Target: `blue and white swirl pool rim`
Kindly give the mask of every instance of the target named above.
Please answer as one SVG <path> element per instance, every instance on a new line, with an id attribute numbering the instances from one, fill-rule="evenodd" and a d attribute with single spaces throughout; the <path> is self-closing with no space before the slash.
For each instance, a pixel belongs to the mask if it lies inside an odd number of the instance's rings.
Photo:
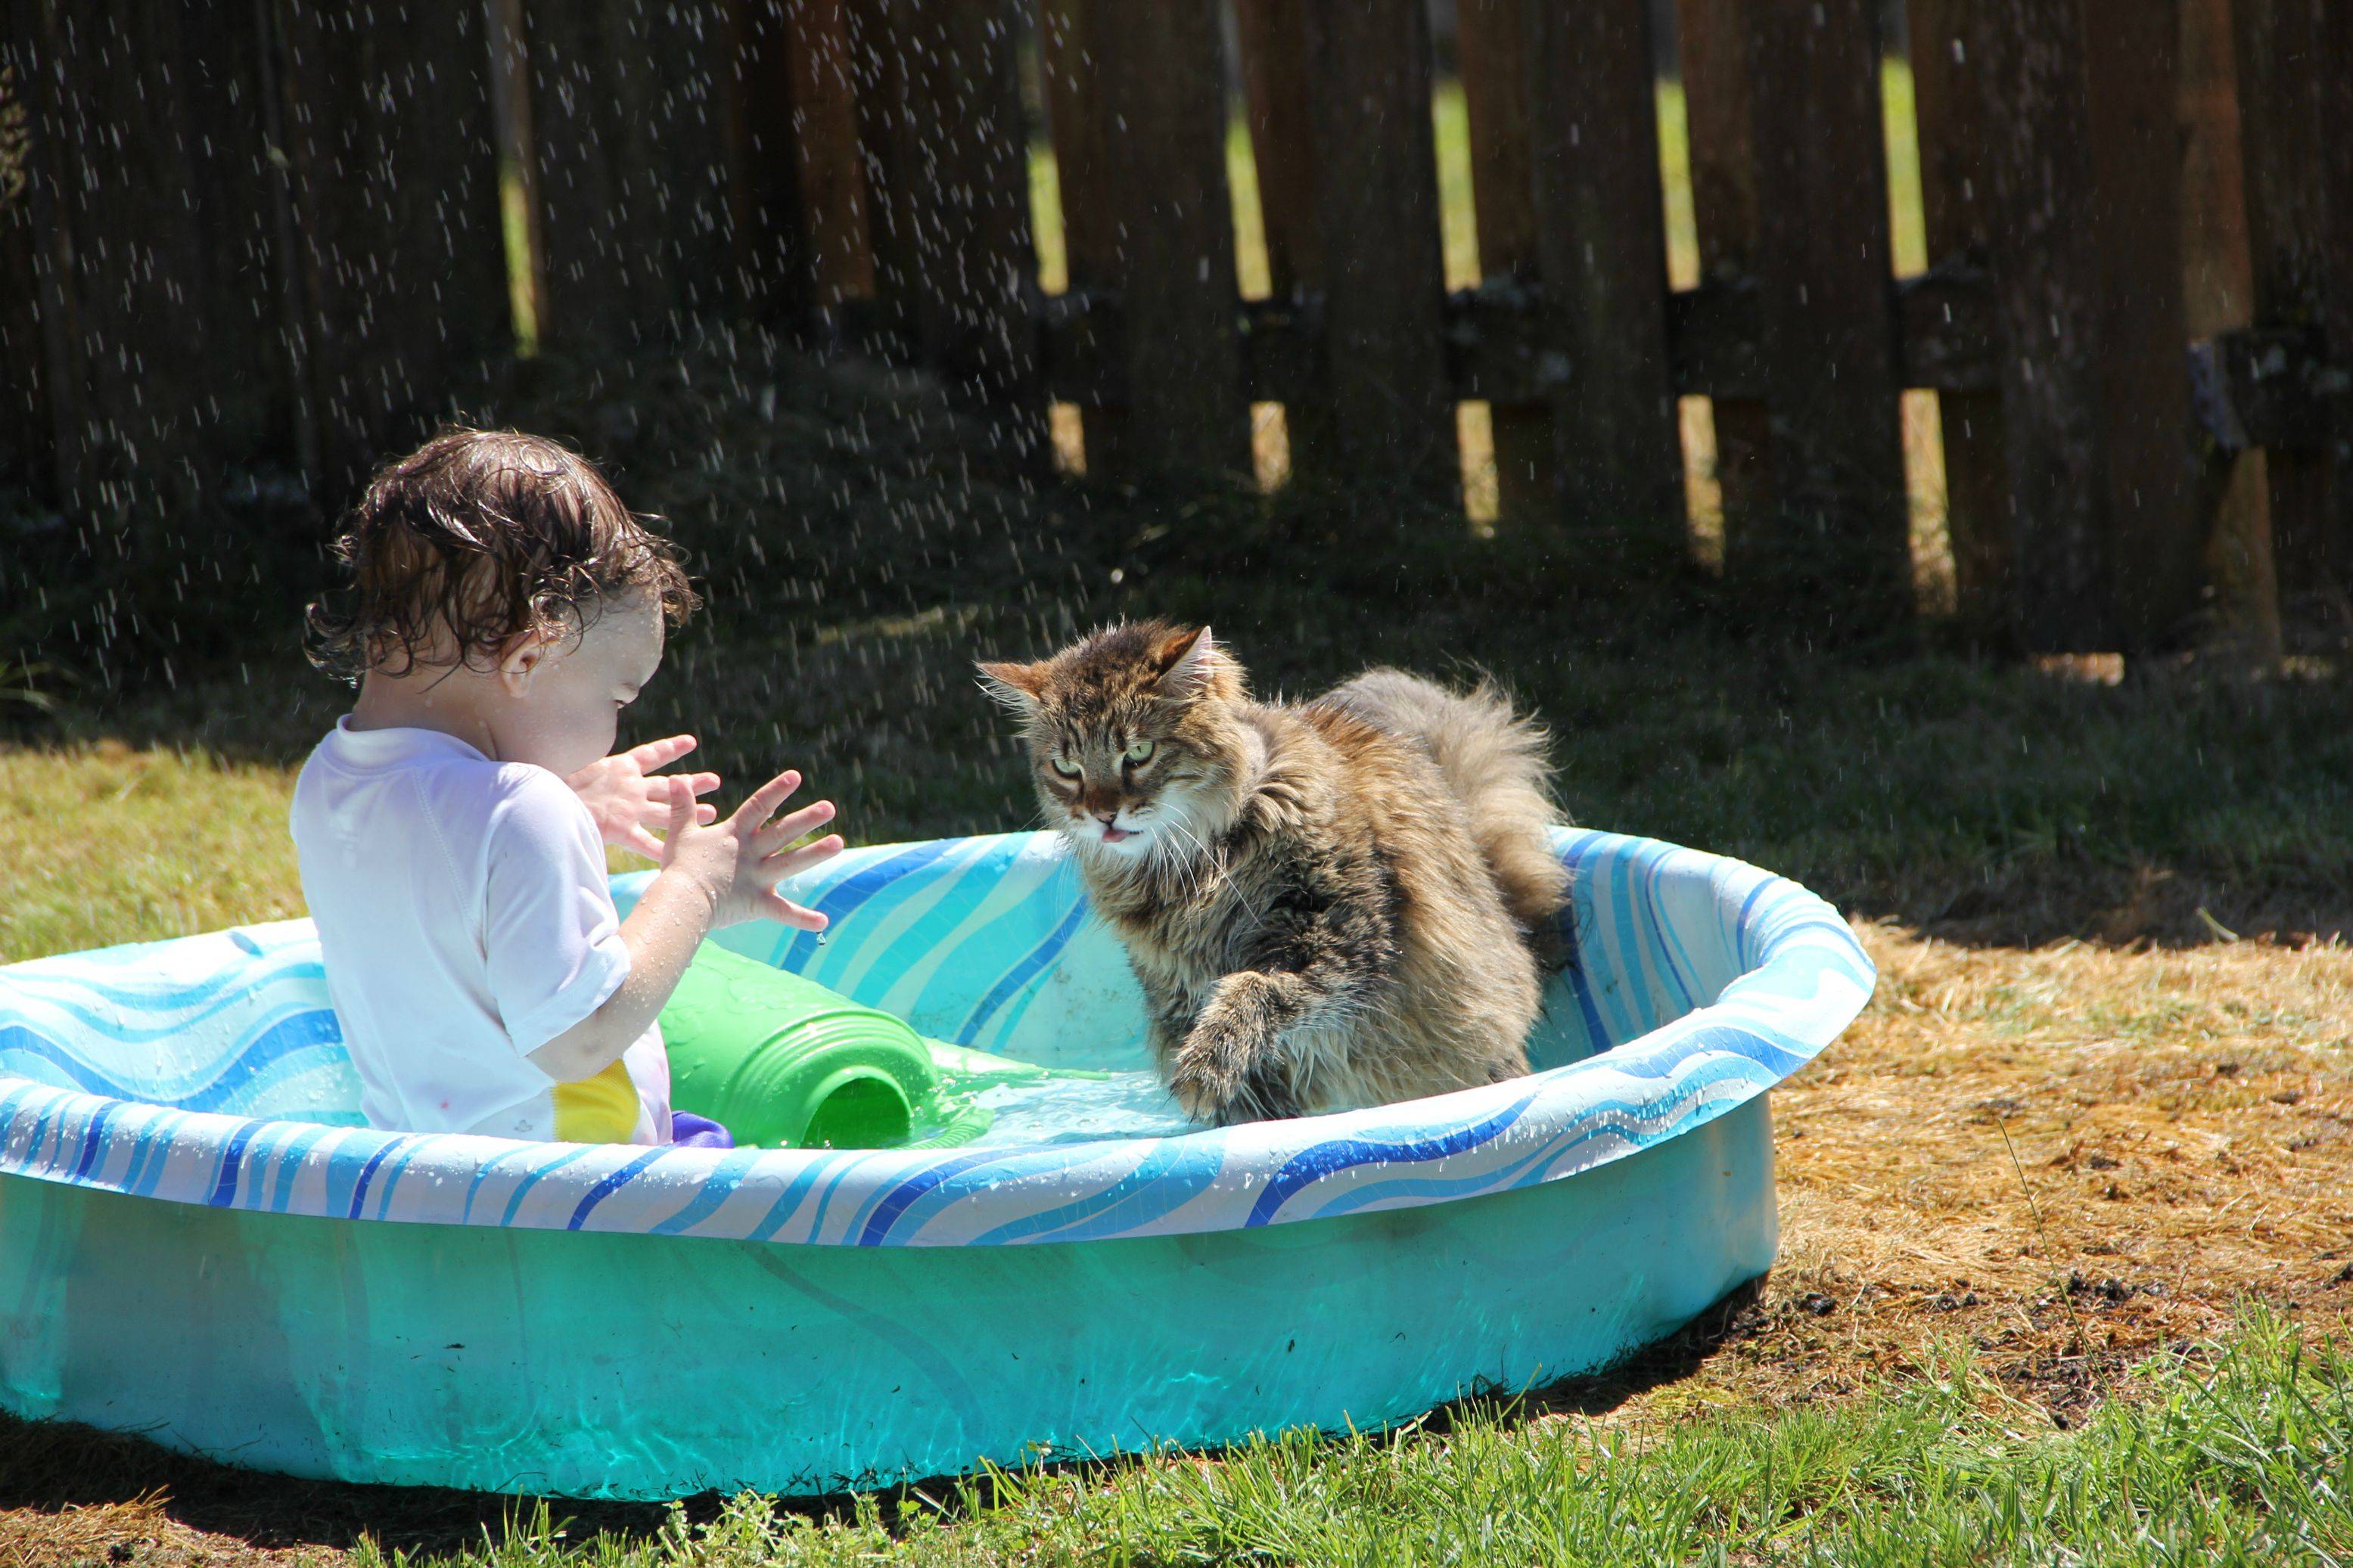
<path id="1" fill-rule="evenodd" d="M 1003 1464 L 1399 1420 L 1458 1394 L 1590 1373 L 1673 1331 L 1771 1264 L 1776 1241 L 1767 1091 L 1829 1045 L 1866 1004 L 1876 975 L 1844 920 L 1804 888 L 1740 862 L 1639 837 L 1558 829 L 1575 894 L 1562 919 L 1575 960 L 1551 984 L 1525 1079 L 1365 1110 L 1197 1131 L 1145 1117 L 1138 1135 L 913 1151 L 721 1151 L 533 1143 L 366 1129 L 308 921 L 288 921 L 0 967 L 0 1409 L 144 1433 L 165 1445 L 290 1474 L 577 1496 L 667 1497 L 718 1487 L 805 1494 Z M 834 919 L 826 941 L 765 923 L 721 932 L 723 944 L 899 1015 L 930 1037 L 1043 1065 L 1138 1073 L 1149 1066 L 1136 983 L 1053 835 L 1008 834 L 851 849 L 787 888 Z"/>

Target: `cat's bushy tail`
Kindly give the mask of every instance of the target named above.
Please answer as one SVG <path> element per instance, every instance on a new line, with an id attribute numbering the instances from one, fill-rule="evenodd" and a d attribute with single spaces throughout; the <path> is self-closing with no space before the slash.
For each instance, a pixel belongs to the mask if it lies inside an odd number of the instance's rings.
<path id="1" fill-rule="evenodd" d="M 1546 755 L 1548 735 L 1533 719 L 1515 711 L 1507 697 L 1486 680 L 1464 694 L 1393 668 L 1366 670 L 1331 694 L 1333 699 L 1384 730 L 1419 739 L 1427 745 L 1451 790 L 1464 802 L 1471 833 L 1497 880 L 1506 909 L 1542 954 L 1556 954 L 1556 917 L 1568 898 L 1569 877 L 1549 843 L 1549 828 L 1566 820 L 1551 793 L 1552 768 Z"/>

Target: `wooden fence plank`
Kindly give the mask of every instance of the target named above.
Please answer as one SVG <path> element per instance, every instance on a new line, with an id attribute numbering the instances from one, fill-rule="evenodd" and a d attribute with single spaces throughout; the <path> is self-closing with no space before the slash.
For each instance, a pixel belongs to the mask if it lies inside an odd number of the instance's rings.
<path id="1" fill-rule="evenodd" d="M 1321 324 L 1327 272 L 1316 209 L 1315 132 L 1310 111 L 1319 82 L 1308 55 L 1305 8 L 1310 0 L 1234 0 L 1240 74 L 1256 178 L 1271 299 L 1293 317 Z M 1327 483 L 1337 472 L 1339 441 L 1329 384 L 1320 374 L 1283 405 L 1292 474 Z"/>
<path id="2" fill-rule="evenodd" d="M 1980 268 L 1986 264 L 1993 197 L 1978 59 L 1969 54 L 1967 0 L 1908 0 L 1909 57 L 1914 79 L 1926 251 L 1931 267 Z M 1957 614 L 1976 636 L 2000 646 L 2011 638 L 2014 601 L 2000 395 L 1989 391 L 1939 393 L 1938 401 L 1946 476 L 1947 528 L 1956 576 Z"/>
<path id="3" fill-rule="evenodd" d="M 920 341 L 917 185 L 920 152 L 908 110 L 906 16 L 911 0 L 843 0 L 856 126 L 878 325 L 887 340 L 910 352 Z"/>
<path id="4" fill-rule="evenodd" d="M 28 205 L 34 344 L 12 326 L 10 342 L 35 354 L 48 431 L 38 462 L 42 498 L 66 512 L 73 527 L 24 547 L 79 634 L 71 648 L 48 647 L 111 682 L 121 668 L 216 651 L 234 617 L 218 607 L 249 588 L 301 593 L 316 559 L 310 518 L 300 505 L 248 510 L 225 526 L 229 481 L 300 459 L 291 429 L 294 377 L 276 326 L 286 255 L 271 209 L 275 176 L 265 156 L 264 37 L 252 6 L 229 0 L 117 0 L 69 6 L 60 0 L 11 0 L 4 13 L 12 58 L 25 64 L 28 168 L 20 196 Z M 192 602 L 214 611 L 185 616 Z"/>
<path id="5" fill-rule="evenodd" d="M 867 230 L 866 195 L 859 157 L 848 22 L 842 0 L 786 0 L 786 43 L 800 201 L 809 232 L 809 296 L 815 310 L 828 316 L 841 310 L 849 300 L 872 294 L 875 275 Z"/>
<path id="6" fill-rule="evenodd" d="M 2353 139 L 2342 128 L 2353 124 L 2353 6 L 2322 5 L 2318 12 L 2320 121 L 2337 130 L 2324 142 L 2322 178 L 2326 192 L 2327 269 L 2323 279 L 2321 335 L 2323 351 L 2338 374 L 2353 374 Z M 2353 402 L 2340 389 L 2332 399 L 2325 437 L 2333 465 L 2330 499 L 2322 528 L 2324 569 L 2339 596 L 2353 584 Z"/>
<path id="7" fill-rule="evenodd" d="M 216 4 L 128 0 L 86 7 L 34 0 L 21 7 L 36 58 L 30 86 L 35 248 L 64 504 L 85 516 L 111 515 L 135 530 L 165 525 L 133 514 L 165 497 L 183 509 L 197 504 L 227 459 L 290 455 L 269 441 L 282 427 L 290 379 L 274 333 L 277 256 L 263 155 L 259 37 L 251 11 Z"/>
<path id="8" fill-rule="evenodd" d="M 2252 264 L 2232 46 L 2231 0 L 2183 0 L 2179 113 L 2185 134 L 2183 166 L 2184 330 L 2194 342 L 2252 325 Z M 2259 448 L 2234 450 L 2211 438 L 2199 442 L 2200 463 L 2194 513 L 2206 543 L 2203 554 L 2219 618 L 2253 661 L 2274 665 L 2284 650 L 2271 537 L 2267 477 L 2269 454 Z"/>
<path id="9" fill-rule="evenodd" d="M 2147 648 L 2178 633 L 2197 605 L 2200 542 L 2192 504 L 2191 423 L 2182 367 L 2184 345 L 2179 64 L 2179 0 L 2087 0 L 2084 8 L 2094 203 L 2083 216 L 2098 236 L 2103 323 L 2102 384 L 2113 455 L 2108 491 L 2121 632 L 2128 647 Z"/>
<path id="10" fill-rule="evenodd" d="M 545 259 L 545 342 L 567 348 L 615 353 L 673 342 L 699 316 L 738 304 L 725 159 L 725 95 L 733 78 L 722 0 L 529 0 L 524 16 Z"/>
<path id="11" fill-rule="evenodd" d="M 1042 436 L 1042 410 L 1029 406 L 1035 359 L 1029 332 L 1036 264 L 1031 242 L 1027 155 L 1017 68 L 1018 0 L 902 0 L 900 37 L 906 50 L 904 100 L 917 153 L 912 187 L 920 343 L 923 359 L 969 394 L 1008 413 L 1024 450 L 1036 449 Z"/>
<path id="12" fill-rule="evenodd" d="M 1551 343 L 1569 373 L 1556 400 L 1556 437 L 1565 479 L 1560 516 L 1574 530 L 1606 529 L 1681 543 L 1686 532 L 1678 429 L 1668 360 L 1666 260 L 1652 72 L 1644 6 L 1531 0 L 1526 12 L 1535 210 Z"/>
<path id="13" fill-rule="evenodd" d="M 1482 287 L 1512 290 L 1535 282 L 1538 258 L 1525 49 L 1524 0 L 1461 0 L 1458 9 L 1458 62 L 1468 122 Z M 1500 518 L 1506 526 L 1542 522 L 1558 508 L 1560 478 L 1552 412 L 1544 403 L 1499 401 L 1489 396 Z"/>
<path id="14" fill-rule="evenodd" d="M 1991 231 L 1998 315 L 2005 343 L 2001 394 L 2021 635 L 2028 647 L 2042 651 L 2095 651 L 2116 647 L 2119 625 L 2111 583 L 2105 487 L 2107 462 L 2097 362 L 2101 335 L 2096 264 L 2087 232 L 2092 179 L 2084 148 L 2090 120 L 2080 62 L 2081 29 L 2075 20 L 2033 0 L 1979 0 L 1968 45 L 1983 63 L 1992 169 L 2000 222 Z"/>
<path id="15" fill-rule="evenodd" d="M 1096 0 L 1092 49 L 1104 117 L 1103 199 L 1115 240 L 1113 263 L 1121 303 L 1119 327 L 1131 413 L 1125 457 L 1136 468 L 1250 472 L 1249 428 L 1237 335 L 1231 206 L 1225 174 L 1226 110 L 1218 7 L 1213 0 Z"/>
<path id="16" fill-rule="evenodd" d="M 2323 279 L 2322 348 L 2338 374 L 2353 374 L 2353 140 L 2342 129 L 2353 123 L 2353 6 L 2323 5 L 2319 9 L 2320 122 L 2337 129 L 2323 144 L 2323 185 L 2327 194 L 2326 207 L 2327 268 Z M 2331 399 L 2325 437 L 2332 463 L 2331 494 L 2322 529 L 2324 570 L 2339 596 L 2353 584 L 2353 403 L 2341 389 Z"/>
<path id="17" fill-rule="evenodd" d="M 1077 301 L 1117 294 L 1121 247 L 1109 186 L 1107 111 L 1094 47 L 1098 0 L 1040 0 L 1039 54 L 1051 140 L 1057 166 L 1068 289 Z M 1125 443 L 1131 417 L 1126 403 L 1124 342 L 1116 340 L 1110 313 L 1081 311 L 1071 316 L 1083 336 L 1058 356 L 1066 363 L 1077 356 L 1100 366 L 1118 365 L 1115 397 L 1095 393 L 1071 398 L 1080 405 L 1086 470 L 1092 478 L 1132 478 L 1137 466 Z"/>
<path id="18" fill-rule="evenodd" d="M 1308 57 L 1320 75 L 1312 110 L 1318 231 L 1327 268 L 1324 335 L 1338 461 L 1355 477 L 1425 485 L 1434 493 L 1459 489 L 1460 471 L 1442 331 L 1444 279 L 1437 205 L 1429 23 L 1422 0 L 1311 0 L 1303 6 Z"/>
<path id="19" fill-rule="evenodd" d="M 1314 215 L 1314 130 L 1308 114 L 1315 79 L 1307 56 L 1303 0 L 1235 0 L 1240 64 L 1261 205 L 1271 297 L 1281 301 L 1321 288 L 1324 276 L 1322 247 Z"/>
<path id="20" fill-rule="evenodd" d="M 1729 282 L 1754 278 L 1758 231 L 1756 154 L 1742 0 L 1678 0 L 1678 46 L 1683 85 L 1694 220 L 1702 278 Z M 1762 526 L 1757 520 L 1771 502 L 1769 416 L 1762 399 L 1721 396 L 1711 399 L 1725 534 L 1728 543 Z"/>
<path id="21" fill-rule="evenodd" d="M 280 0 L 294 198 L 310 323 L 311 389 L 321 427 L 328 504 L 340 507 L 388 447 L 410 441 L 478 387 L 483 363 L 513 349 L 483 8 L 416 0 L 378 0 L 370 20 L 356 14 Z M 550 230 L 560 257 L 573 232 Z"/>
<path id="22" fill-rule="evenodd" d="M 2022 633 L 2029 647 L 2058 652 L 2147 647 L 2186 606 L 2176 598 L 2195 583 L 2186 483 L 2188 426 L 2182 342 L 2179 163 L 2172 96 L 2179 15 L 2171 0 L 2088 0 L 2081 15 L 2024 0 L 1985 0 L 1975 20 L 1971 47 L 1983 58 L 2000 224 L 1993 236 L 1999 318 L 2005 339 L 2003 403 Z M 2100 40 L 2087 64 L 2086 37 Z"/>
<path id="23" fill-rule="evenodd" d="M 37 237 L 33 220 L 34 131 L 28 98 L 35 58 L 29 5 L 22 0 L 8 0 L 0 5 L 0 485 L 14 485 L 42 501 L 54 498 L 54 427 L 49 403 L 38 300 L 41 273 L 37 264 Z M 6 584 L 5 566 L 0 566 L 0 589 L 22 593 L 24 587 Z"/>
<path id="24" fill-rule="evenodd" d="M 2345 239 L 2353 237 L 2353 171 L 2339 167 L 2353 108 L 2353 26 L 2320 0 L 2234 0 L 2233 21 L 2257 320 L 2268 325 L 2300 325 L 2311 331 L 2337 366 L 2353 363 L 2353 262 L 2342 255 Z M 2281 590 L 2292 598 L 2346 582 L 2349 508 L 2353 508 L 2353 424 L 2339 413 L 2329 437 L 2309 447 L 2276 449 L 2267 454 L 2270 500 Z"/>
<path id="25" fill-rule="evenodd" d="M 1756 538 L 1758 551 L 1736 552 L 1731 564 L 1745 569 L 1771 558 L 1775 573 L 1839 586 L 1852 614 L 1895 624 L 1911 612 L 1909 525 L 1902 449 L 1878 48 L 1872 0 L 1823 0 L 1812 5 L 1754 5 L 1746 8 L 1758 182 L 1758 272 L 1777 503 Z"/>
<path id="26" fill-rule="evenodd" d="M 808 320 L 815 301 L 816 267 L 810 217 L 802 199 L 801 112 L 797 98 L 793 0 L 733 0 L 725 8 L 732 79 L 724 84 L 724 166 L 735 294 L 750 319 L 772 328 L 795 331 Z"/>

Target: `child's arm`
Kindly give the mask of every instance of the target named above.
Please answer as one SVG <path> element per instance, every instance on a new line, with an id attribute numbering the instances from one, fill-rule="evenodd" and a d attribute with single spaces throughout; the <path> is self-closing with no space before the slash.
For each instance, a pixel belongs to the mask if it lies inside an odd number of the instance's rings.
<path id="1" fill-rule="evenodd" d="M 700 942 L 713 929 L 764 916 L 807 931 L 823 930 L 828 917 L 784 899 L 776 889 L 778 880 L 839 852 L 843 841 L 836 835 L 788 852 L 784 847 L 833 817 L 832 803 L 823 801 L 772 821 L 772 815 L 800 784 L 800 774 L 787 771 L 754 792 L 731 817 L 707 826 L 699 824 L 692 784 L 681 777 L 670 780 L 671 814 L 659 872 L 619 930 L 631 966 L 622 984 L 585 1019 L 528 1053 L 528 1059 L 559 1081 L 578 1081 L 608 1068 L 656 1021 Z"/>

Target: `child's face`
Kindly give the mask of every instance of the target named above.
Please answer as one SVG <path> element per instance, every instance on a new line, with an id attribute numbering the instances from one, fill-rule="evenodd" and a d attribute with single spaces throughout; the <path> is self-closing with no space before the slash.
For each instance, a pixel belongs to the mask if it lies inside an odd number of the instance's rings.
<path id="1" fill-rule="evenodd" d="M 635 700 L 659 665 L 664 645 L 664 618 L 651 596 L 635 595 L 609 604 L 577 640 L 521 639 L 501 662 L 497 683 L 501 698 L 494 722 L 501 758 L 532 763 L 567 776 L 611 752 L 621 710 Z"/>

